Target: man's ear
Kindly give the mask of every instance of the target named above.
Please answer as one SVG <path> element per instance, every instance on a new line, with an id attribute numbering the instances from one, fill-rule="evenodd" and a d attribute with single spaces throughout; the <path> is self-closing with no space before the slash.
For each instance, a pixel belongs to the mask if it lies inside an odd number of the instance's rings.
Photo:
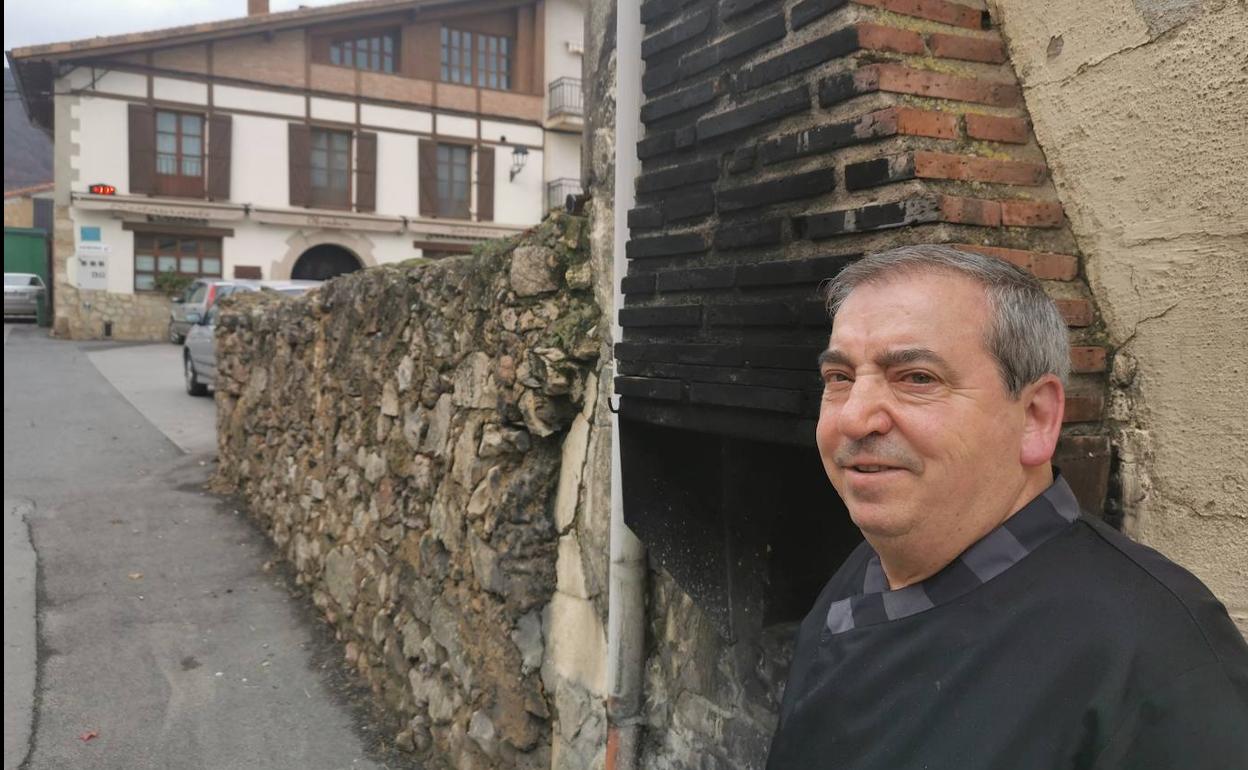
<path id="1" fill-rule="evenodd" d="M 1024 407 L 1024 425 L 1020 448 L 1020 461 L 1023 466 L 1032 467 L 1049 463 L 1055 451 L 1063 420 L 1065 399 L 1064 388 L 1060 380 L 1052 374 L 1047 374 L 1035 382 L 1025 387 L 1019 398 Z"/>

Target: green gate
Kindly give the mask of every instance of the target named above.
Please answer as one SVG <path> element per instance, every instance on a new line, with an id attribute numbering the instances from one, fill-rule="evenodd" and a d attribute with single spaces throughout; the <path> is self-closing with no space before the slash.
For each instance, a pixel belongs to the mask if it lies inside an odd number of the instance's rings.
<path id="1" fill-rule="evenodd" d="M 50 317 L 52 281 L 49 269 L 48 248 L 48 240 L 44 230 L 36 228 L 4 227 L 4 272 L 32 273 L 40 276 L 46 287 L 44 312 L 39 315 L 41 325 L 48 325 Z"/>

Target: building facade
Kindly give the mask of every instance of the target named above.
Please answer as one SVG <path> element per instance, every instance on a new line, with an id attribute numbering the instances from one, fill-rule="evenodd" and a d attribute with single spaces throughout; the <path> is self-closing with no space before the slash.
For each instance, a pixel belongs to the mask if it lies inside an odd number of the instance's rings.
<path id="1" fill-rule="evenodd" d="M 143 33 L 16 49 L 8 53 L 23 102 L 33 122 L 53 135 L 55 150 L 55 329 L 68 337 L 158 338 L 166 334 L 169 289 L 189 277 L 324 278 L 368 266 L 468 252 L 474 243 L 523 231 L 580 186 L 582 9 L 578 0 L 532 0 L 515 2 L 370 0 L 278 13 L 253 0 L 244 18 Z"/>

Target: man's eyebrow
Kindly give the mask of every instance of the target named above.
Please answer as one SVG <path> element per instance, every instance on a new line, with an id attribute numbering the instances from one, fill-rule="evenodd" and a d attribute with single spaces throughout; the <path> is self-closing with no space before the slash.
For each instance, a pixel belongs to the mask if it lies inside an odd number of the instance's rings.
<path id="1" fill-rule="evenodd" d="M 950 368 L 948 362 L 936 352 L 926 348 L 904 348 L 884 352 L 875 359 L 874 364 L 884 369 L 907 364 L 921 362 L 927 362 L 946 369 Z M 819 356 L 817 362 L 820 367 L 827 365 L 851 365 L 850 361 L 846 355 L 837 349 L 831 348 L 822 352 Z"/>

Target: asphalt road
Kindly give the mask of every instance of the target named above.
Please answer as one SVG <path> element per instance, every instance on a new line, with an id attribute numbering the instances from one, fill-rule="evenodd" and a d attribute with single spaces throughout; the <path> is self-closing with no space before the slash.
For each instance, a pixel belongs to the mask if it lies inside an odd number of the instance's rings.
<path id="1" fill-rule="evenodd" d="M 141 364 L 177 354 L 176 347 L 153 348 L 53 341 L 35 326 L 5 326 L 4 347 L 5 647 L 5 768 L 376 768 L 405 766 L 405 757 L 385 748 L 392 725 L 382 727 L 353 680 L 343 672 L 339 647 L 280 570 L 264 570 L 274 555 L 265 537 L 229 504 L 202 491 L 211 470 L 212 455 L 187 454 L 148 419 L 145 412 L 192 450 L 211 445 L 211 400 L 202 399 L 182 415 L 144 378 Z M 112 371 L 117 388 L 100 372 Z"/>

